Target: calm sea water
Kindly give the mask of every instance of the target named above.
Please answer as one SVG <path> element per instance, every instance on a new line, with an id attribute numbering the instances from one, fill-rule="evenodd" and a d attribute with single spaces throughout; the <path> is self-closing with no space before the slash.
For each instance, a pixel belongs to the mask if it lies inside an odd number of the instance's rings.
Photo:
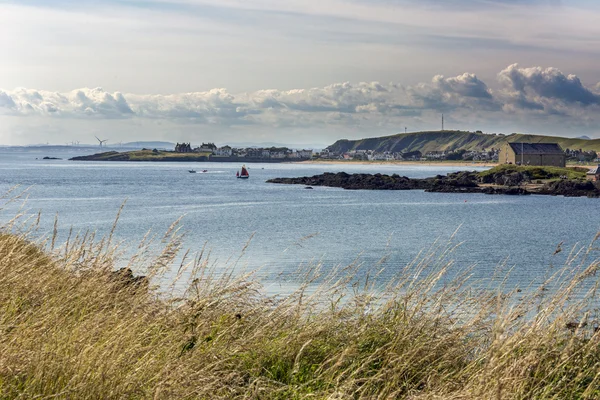
<path id="1" fill-rule="evenodd" d="M 238 264 L 251 268 L 261 267 L 261 273 L 267 282 L 277 282 L 281 273 L 293 271 L 301 264 L 322 263 L 324 270 L 357 261 L 366 267 L 381 264 L 385 269 L 383 276 L 394 274 L 437 241 L 444 244 L 457 230 L 454 242 L 461 244 L 451 255 L 458 269 L 474 265 L 475 278 L 490 278 L 500 264 L 504 270 L 513 269 L 508 285 L 523 285 L 543 279 L 551 264 L 561 265 L 572 246 L 587 246 L 600 228 L 600 199 L 529 196 L 522 197 L 428 193 L 420 191 L 347 191 L 342 189 L 317 187 L 307 191 L 301 186 L 266 184 L 268 178 L 304 176 L 336 171 L 398 174 L 410 177 L 426 177 L 455 171 L 461 168 L 437 166 L 263 164 L 249 164 L 251 178 L 246 181 L 235 179 L 239 164 L 201 163 L 177 163 L 77 162 L 65 160 L 40 160 L 45 155 L 67 158 L 79 154 L 81 150 L 52 152 L 10 151 L 0 149 L 0 194 L 17 184 L 30 188 L 26 208 L 31 215 L 42 211 L 41 234 L 51 234 L 55 215 L 59 215 L 61 238 L 65 237 L 70 227 L 80 231 L 91 229 L 103 235 L 110 230 L 119 207 L 127 199 L 115 236 L 133 249 L 149 230 L 161 235 L 179 217 L 185 235 L 184 247 L 199 251 L 204 246 L 211 250 L 210 260 L 217 266 L 224 266 L 229 259 L 238 257 L 251 237 L 250 244 Z M 0 216 L 5 221 L 14 215 L 14 206 L 3 211 Z M 565 251 L 553 257 L 554 250 L 560 242 Z M 192 168 L 198 171 L 208 169 L 207 173 L 187 173 Z"/>

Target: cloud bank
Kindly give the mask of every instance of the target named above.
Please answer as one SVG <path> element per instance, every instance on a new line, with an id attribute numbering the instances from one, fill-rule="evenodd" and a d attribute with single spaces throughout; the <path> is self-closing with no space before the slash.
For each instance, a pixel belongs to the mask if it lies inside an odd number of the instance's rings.
<path id="1" fill-rule="evenodd" d="M 179 123 L 217 125 L 221 126 L 250 125 L 269 127 L 361 126 L 388 124 L 393 125 L 403 119 L 418 118 L 441 112 L 482 119 L 503 118 L 520 115 L 541 117 L 562 116 L 564 120 L 575 119 L 596 121 L 600 103 L 598 86 L 586 87 L 577 76 L 567 75 L 555 68 L 523 68 L 515 64 L 499 72 L 495 90 L 474 74 L 466 73 L 453 77 L 436 76 L 428 83 L 409 86 L 393 83 L 383 84 L 378 82 L 338 83 L 319 88 L 286 90 L 273 89 L 242 93 L 231 93 L 224 89 L 214 89 L 209 91 L 166 95 L 127 94 L 118 92 L 111 93 L 99 88 L 87 88 L 61 93 L 30 89 L 0 90 L 0 114 L 17 118 L 32 116 L 62 119 L 104 120 L 142 119 L 175 121 Z"/>
<path id="2" fill-rule="evenodd" d="M 31 89 L 0 90 L 0 144 L 61 143 L 76 140 L 88 141 L 95 135 L 101 135 L 113 141 L 127 140 L 213 141 L 219 143 L 251 142 L 306 143 L 327 145 L 340 138 L 358 138 L 398 133 L 406 127 L 411 131 L 441 129 L 441 112 L 445 118 L 445 129 L 480 130 L 491 132 L 526 132 L 576 137 L 584 134 L 591 137 L 600 137 L 600 84 L 585 85 L 577 76 L 563 73 L 558 68 L 524 67 L 514 64 L 500 71 L 494 79 L 484 81 L 471 72 L 449 77 L 436 75 L 429 82 L 412 85 L 379 82 L 339 83 L 307 89 L 280 90 L 270 89 L 236 93 L 220 88 L 199 92 L 172 94 L 141 94 L 112 92 L 99 88 L 84 88 L 62 93 Z"/>

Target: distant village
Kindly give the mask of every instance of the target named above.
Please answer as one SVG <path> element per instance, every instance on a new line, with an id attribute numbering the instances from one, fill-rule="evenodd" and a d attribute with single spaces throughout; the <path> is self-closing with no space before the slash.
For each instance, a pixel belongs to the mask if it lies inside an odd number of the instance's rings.
<path id="1" fill-rule="evenodd" d="M 491 162 L 499 162 L 500 149 L 496 148 L 491 148 L 487 150 L 478 151 L 474 150 L 434 151 L 423 153 L 419 151 L 403 152 L 379 152 L 371 150 L 354 150 L 342 153 L 338 153 L 325 149 L 319 153 L 315 153 L 315 157 L 323 159 L 337 159 L 354 160 L 377 161 L 464 161 Z M 565 149 L 564 153 L 566 160 L 572 162 L 594 162 L 598 161 L 599 155 L 594 151 L 589 151 L 570 149 Z"/>
<path id="2" fill-rule="evenodd" d="M 235 148 L 227 145 L 219 147 L 212 143 L 204 143 L 200 146 L 192 148 L 191 143 L 176 143 L 175 152 L 182 153 L 200 153 L 209 154 L 213 157 L 282 160 L 307 160 L 314 159 L 337 160 L 382 161 L 460 161 L 499 162 L 500 149 L 494 148 L 479 151 L 473 150 L 431 151 L 424 153 L 420 151 L 394 152 L 386 151 L 380 152 L 372 150 L 353 150 L 345 152 L 336 152 L 327 148 L 320 151 L 309 149 L 296 150 L 285 147 L 273 147 L 263 148 L 257 147 Z M 597 162 L 600 156 L 594 151 L 586 151 L 579 149 L 565 149 L 564 154 L 566 161 L 575 162 Z"/>
<path id="3" fill-rule="evenodd" d="M 243 148 L 236 148 L 226 145 L 218 148 L 214 143 L 203 143 L 198 147 L 192 148 L 190 143 L 177 143 L 175 147 L 175 152 L 182 153 L 200 153 L 209 154 L 214 157 L 233 158 L 263 159 L 294 160 L 307 160 L 312 159 L 314 155 L 312 149 L 305 149 L 301 150 L 291 149 L 284 147 L 257 148 L 253 147 Z"/>
<path id="4" fill-rule="evenodd" d="M 354 150 L 342 153 L 333 152 L 328 149 L 325 149 L 318 154 L 318 158 L 325 159 L 362 160 L 367 161 L 432 161 L 455 160 L 478 161 L 498 161 L 498 150 L 494 149 L 487 151 L 468 151 L 464 150 L 452 151 L 431 151 L 424 154 L 420 151 L 400 152 L 379 152 L 372 150 Z"/>

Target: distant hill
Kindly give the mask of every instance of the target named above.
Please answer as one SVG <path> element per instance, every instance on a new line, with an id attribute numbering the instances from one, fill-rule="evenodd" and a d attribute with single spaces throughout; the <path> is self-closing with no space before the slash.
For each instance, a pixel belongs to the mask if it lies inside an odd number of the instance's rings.
<path id="1" fill-rule="evenodd" d="M 147 148 L 170 149 L 174 149 L 175 143 L 168 142 L 164 141 L 138 141 L 136 142 L 131 142 L 123 143 L 120 145 L 110 144 L 109 147 L 135 148 Z"/>
<path id="2" fill-rule="evenodd" d="M 482 150 L 499 147 L 508 142 L 557 143 L 564 148 L 600 151 L 600 139 L 591 139 L 572 138 L 514 133 L 509 135 L 497 134 L 487 134 L 475 132 L 459 131 L 425 131 L 419 132 L 398 134 L 390 136 L 352 140 L 342 139 L 327 147 L 331 151 L 341 153 L 353 150 L 367 150 L 399 152 L 419 151 L 423 153 L 431 151 L 449 151 L 462 149 L 469 150 Z"/>

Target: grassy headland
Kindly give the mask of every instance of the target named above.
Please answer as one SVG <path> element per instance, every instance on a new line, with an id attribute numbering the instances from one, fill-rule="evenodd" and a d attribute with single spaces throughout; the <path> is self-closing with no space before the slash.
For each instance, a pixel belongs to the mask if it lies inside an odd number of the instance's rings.
<path id="1" fill-rule="evenodd" d="M 87 156 L 80 156 L 72 158 L 71 160 L 106 161 L 194 161 L 198 162 L 207 161 L 211 153 L 178 153 L 171 151 L 155 150 L 137 150 L 133 151 L 121 152 L 114 151 L 110 151 Z"/>
<path id="2" fill-rule="evenodd" d="M 589 169 L 584 167 L 575 167 L 565 168 L 546 166 L 520 166 L 509 164 L 503 164 L 479 173 L 480 177 L 484 180 L 488 177 L 498 174 L 502 174 L 504 175 L 517 172 L 526 175 L 531 180 L 540 180 L 559 179 L 564 176 L 568 179 L 579 179 L 584 180 Z"/>
<path id="3" fill-rule="evenodd" d="M 451 151 L 460 149 L 481 151 L 485 149 L 498 148 L 507 143 L 512 142 L 541 143 L 557 143 L 564 149 L 576 149 L 600 151 L 600 139 L 591 140 L 540 135 L 521 134 L 515 133 L 510 135 L 496 134 L 486 134 L 477 132 L 459 131 L 427 131 L 421 132 L 405 133 L 382 137 L 368 138 L 356 140 L 339 140 L 327 147 L 332 151 L 342 153 L 354 150 L 373 150 L 379 152 L 406 152 L 419 151 L 424 154 L 431 151 Z"/>
<path id="4" fill-rule="evenodd" d="M 260 282 L 250 274 L 235 277 L 210 270 L 201 255 L 180 265 L 173 265 L 181 244 L 175 229 L 167 234 L 164 252 L 148 258 L 144 245 L 129 266 L 148 275 L 149 286 L 125 273 L 114 273 L 117 250 L 109 237 L 98 241 L 88 234 L 72 237 L 60 247 L 53 238 L 41 245 L 5 230 L 0 240 L 0 398 L 14 398 L 293 399 L 396 399 L 590 399 L 600 397 L 600 334 L 594 329 L 598 322 L 592 308 L 599 298 L 594 289 L 599 262 L 591 256 L 593 245 L 572 255 L 562 271 L 549 273 L 549 279 L 537 288 L 474 290 L 468 269 L 458 273 L 454 280 L 440 284 L 452 266 L 449 249 L 437 248 L 399 270 L 397 278 L 382 287 L 354 279 L 352 267 L 334 271 L 316 291 L 305 291 L 318 272 L 308 270 L 298 292 L 285 296 L 271 297 L 260 293 Z M 179 287 L 185 281 L 185 291 L 156 290 L 152 286 L 168 268 L 176 272 Z M 569 278 L 551 292 L 547 291 L 561 274 Z"/>

